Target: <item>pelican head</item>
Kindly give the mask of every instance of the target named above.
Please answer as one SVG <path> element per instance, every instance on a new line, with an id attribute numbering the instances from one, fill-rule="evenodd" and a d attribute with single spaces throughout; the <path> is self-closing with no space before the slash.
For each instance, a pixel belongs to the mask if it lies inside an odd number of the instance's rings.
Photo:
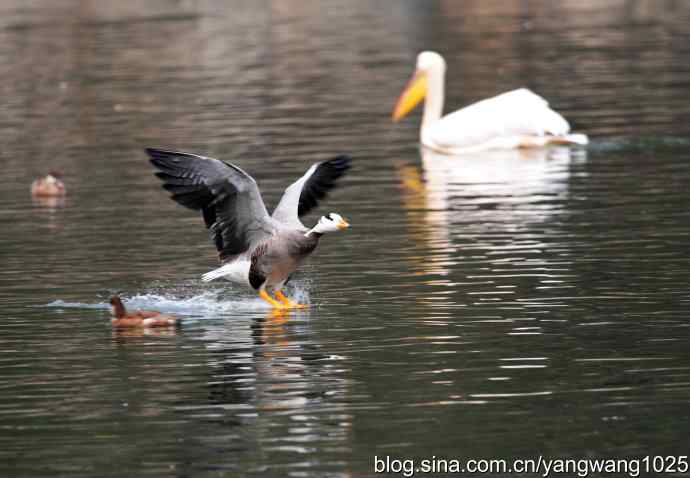
<path id="1" fill-rule="evenodd" d="M 330 213 L 321 217 L 318 222 L 310 232 L 318 234 L 322 234 L 330 232 L 334 232 L 346 229 L 350 227 L 350 225 L 343 217 L 338 214 L 334 213 Z"/>
<path id="2" fill-rule="evenodd" d="M 439 78 L 443 78 L 446 69 L 446 65 L 445 61 L 441 55 L 432 51 L 423 51 L 417 57 L 416 68 L 415 72 L 397 101 L 392 117 L 393 121 L 397 122 L 405 116 L 427 95 L 429 79 L 430 77 Z"/>

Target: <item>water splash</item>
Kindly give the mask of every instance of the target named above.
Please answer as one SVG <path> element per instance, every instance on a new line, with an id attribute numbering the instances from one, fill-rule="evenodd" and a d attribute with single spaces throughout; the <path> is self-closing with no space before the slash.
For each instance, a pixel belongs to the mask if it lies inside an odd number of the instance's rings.
<path id="1" fill-rule="evenodd" d="M 131 296 L 123 295 L 121 297 L 128 308 L 135 309 L 151 309 L 163 312 L 191 317 L 212 317 L 257 311 L 264 311 L 270 309 L 270 305 L 257 297 L 249 296 L 242 296 L 229 298 L 219 291 L 208 291 L 188 297 L 178 296 L 173 294 L 157 293 L 144 293 Z M 59 308 L 109 309 L 110 305 L 108 301 L 92 303 L 66 301 L 59 299 L 46 304 L 45 307 Z M 297 288 L 292 292 L 292 297 L 301 302 L 309 303 L 309 292 L 305 289 Z"/>
<path id="2" fill-rule="evenodd" d="M 64 301 L 59 299 L 51 302 L 45 305 L 45 307 L 64 308 L 76 308 L 99 309 L 106 309 L 110 307 L 108 303 L 99 303 L 91 304 L 78 302 L 74 302 Z"/>

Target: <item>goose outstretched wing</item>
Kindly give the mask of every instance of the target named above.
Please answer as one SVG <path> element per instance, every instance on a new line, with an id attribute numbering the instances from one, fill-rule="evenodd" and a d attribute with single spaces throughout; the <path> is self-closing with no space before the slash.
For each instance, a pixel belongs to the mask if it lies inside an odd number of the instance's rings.
<path id="1" fill-rule="evenodd" d="M 191 209 L 201 211 L 207 228 L 218 251 L 221 262 L 226 262 L 245 252 L 275 233 L 276 229 L 275 224 L 268 214 L 256 182 L 253 178 L 237 166 L 226 162 L 189 153 L 147 148 L 146 151 L 152 164 L 159 170 L 156 174 L 163 182 L 163 187 L 172 193 L 171 198 L 180 204 Z"/>
<path id="2" fill-rule="evenodd" d="M 272 218 L 282 224 L 302 229 L 305 227 L 298 218 L 306 214 L 318 205 L 318 201 L 324 198 L 329 191 L 334 188 L 338 179 L 345 174 L 351 166 L 351 158 L 346 155 L 340 155 L 332 159 L 312 165 L 305 174 L 286 189 L 278 205 L 273 212 Z"/>

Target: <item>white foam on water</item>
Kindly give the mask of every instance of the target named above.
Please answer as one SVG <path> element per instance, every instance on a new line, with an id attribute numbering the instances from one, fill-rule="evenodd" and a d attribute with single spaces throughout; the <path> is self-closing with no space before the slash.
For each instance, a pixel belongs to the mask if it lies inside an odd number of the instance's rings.
<path id="1" fill-rule="evenodd" d="M 310 304 L 310 296 L 308 290 L 298 287 L 288 291 L 283 291 L 289 298 L 295 302 L 303 304 Z"/>
<path id="2" fill-rule="evenodd" d="M 192 317 L 215 317 L 237 313 L 243 313 L 270 310 L 271 306 L 261 299 L 255 296 L 244 296 L 229 298 L 219 291 L 209 291 L 187 297 L 161 293 L 146 293 L 129 296 L 124 294 L 120 296 L 128 309 L 156 310 L 165 313 L 177 314 Z M 46 307 L 61 308 L 110 309 L 109 301 L 93 303 L 64 301 L 59 299 L 46 304 Z M 297 301 L 304 303 L 309 303 L 309 292 L 301 288 L 296 288 L 290 297 Z"/>
<path id="3" fill-rule="evenodd" d="M 205 293 L 189 297 L 182 297 L 171 295 L 153 293 L 136 295 L 131 297 L 123 298 L 126 305 L 134 309 L 145 309 L 149 308 L 165 312 L 196 316 L 205 316 L 211 314 L 231 313 L 237 311 L 248 311 L 263 310 L 271 307 L 258 297 L 243 297 L 227 298 L 216 292 L 203 292 Z"/>

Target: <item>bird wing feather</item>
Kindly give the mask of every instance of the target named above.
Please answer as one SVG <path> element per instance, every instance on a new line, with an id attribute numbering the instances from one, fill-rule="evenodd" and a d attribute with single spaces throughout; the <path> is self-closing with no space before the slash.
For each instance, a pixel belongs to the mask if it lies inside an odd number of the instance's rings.
<path id="1" fill-rule="evenodd" d="M 147 148 L 146 151 L 152 164 L 159 170 L 156 174 L 163 182 L 163 187 L 172 193 L 171 198 L 180 204 L 191 209 L 201 211 L 207 228 L 218 251 L 221 262 L 227 262 L 246 252 L 276 233 L 276 223 L 269 216 L 255 180 L 240 168 L 230 163 L 189 153 Z"/>
<path id="2" fill-rule="evenodd" d="M 318 205 L 318 201 L 324 198 L 329 191 L 334 188 L 338 179 L 345 174 L 351 166 L 351 157 L 344 155 L 340 155 L 330 160 L 312 165 L 303 176 L 286 189 L 278 205 L 273 212 L 272 218 L 282 224 L 301 229 L 305 229 L 299 218 L 306 214 Z"/>

